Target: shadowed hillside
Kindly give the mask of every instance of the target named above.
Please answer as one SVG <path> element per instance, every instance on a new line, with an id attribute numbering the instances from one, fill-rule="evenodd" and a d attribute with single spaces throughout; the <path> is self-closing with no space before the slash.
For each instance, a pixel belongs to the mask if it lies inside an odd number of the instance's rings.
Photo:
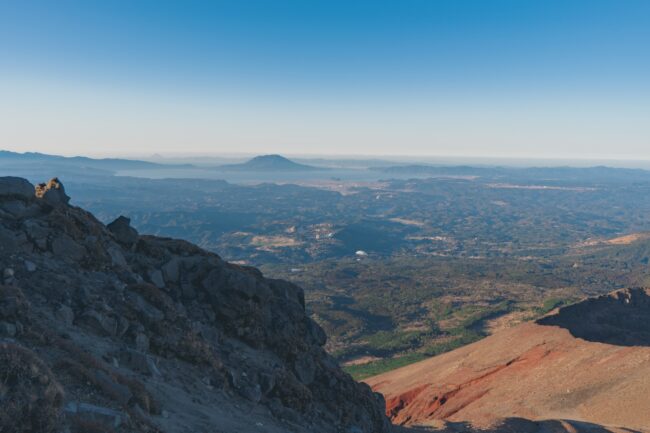
<path id="1" fill-rule="evenodd" d="M 557 326 L 567 329 L 575 337 L 590 341 L 625 346 L 650 346 L 650 289 L 636 288 L 615 292 L 594 298 L 560 309 L 558 313 L 540 319 L 537 323 L 550 326 Z"/>

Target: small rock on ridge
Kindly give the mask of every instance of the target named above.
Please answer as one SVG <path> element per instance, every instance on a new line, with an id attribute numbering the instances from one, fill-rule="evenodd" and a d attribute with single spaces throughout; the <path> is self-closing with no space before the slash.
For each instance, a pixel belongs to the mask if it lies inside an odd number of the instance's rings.
<path id="1" fill-rule="evenodd" d="M 40 198 L 50 205 L 55 207 L 69 203 L 70 197 L 66 193 L 63 185 L 58 178 L 54 178 L 46 183 L 42 183 L 36 186 L 35 191 L 36 198 Z"/>
<path id="2" fill-rule="evenodd" d="M 130 226 L 130 219 L 124 216 L 120 216 L 112 222 L 107 225 L 108 230 L 114 234 L 117 241 L 123 244 L 130 245 L 134 244 L 138 238 L 138 232 L 134 228 Z"/>

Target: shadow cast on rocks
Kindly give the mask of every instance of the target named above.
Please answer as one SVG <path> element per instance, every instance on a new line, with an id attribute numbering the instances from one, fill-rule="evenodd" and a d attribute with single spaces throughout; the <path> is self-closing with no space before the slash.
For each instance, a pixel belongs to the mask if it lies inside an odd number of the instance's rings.
<path id="1" fill-rule="evenodd" d="M 606 295 L 588 299 L 572 305 L 561 308 L 557 313 L 539 319 L 537 323 L 541 325 L 558 326 L 566 329 L 575 337 L 589 341 L 624 346 L 650 346 L 650 289 L 637 288 L 619 290 Z"/>
<path id="2" fill-rule="evenodd" d="M 569 420 L 548 420 L 536 421 L 514 417 L 505 419 L 493 427 L 485 428 L 474 427 L 469 422 L 449 422 L 445 423 L 444 427 L 433 429 L 422 427 L 417 427 L 396 429 L 395 433 L 478 433 L 615 433 L 645 433 L 640 431 L 620 427 L 614 428 L 607 427 L 596 424 L 581 421 Z"/>

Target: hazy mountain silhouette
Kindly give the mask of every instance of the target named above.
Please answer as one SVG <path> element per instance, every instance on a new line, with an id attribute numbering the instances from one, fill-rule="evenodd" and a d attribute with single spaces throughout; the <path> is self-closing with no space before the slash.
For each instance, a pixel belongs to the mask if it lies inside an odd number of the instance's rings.
<path id="1" fill-rule="evenodd" d="M 46 163 L 50 166 L 58 167 L 61 166 L 72 166 L 80 168 L 94 168 L 112 171 L 131 169 L 181 168 L 185 168 L 194 167 L 190 164 L 161 164 L 147 161 L 115 158 L 100 158 L 98 159 L 80 156 L 69 157 L 32 152 L 19 153 L 4 150 L 0 150 L 0 163 L 5 162 L 9 162 L 19 164 L 25 164 Z"/>
<path id="2" fill-rule="evenodd" d="M 323 168 L 297 163 L 280 155 L 274 154 L 269 155 L 263 155 L 257 156 L 244 163 L 238 164 L 232 164 L 219 166 L 218 169 L 222 170 L 235 171 L 305 171 L 324 170 Z"/>

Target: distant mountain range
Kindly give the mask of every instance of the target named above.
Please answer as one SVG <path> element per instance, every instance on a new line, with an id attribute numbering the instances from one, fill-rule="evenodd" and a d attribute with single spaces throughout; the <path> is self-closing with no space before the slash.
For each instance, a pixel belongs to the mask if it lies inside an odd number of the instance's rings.
<path id="1" fill-rule="evenodd" d="M 297 163 L 280 155 L 273 154 L 271 155 L 265 155 L 257 156 L 244 163 L 238 164 L 221 165 L 217 167 L 218 170 L 229 171 L 276 171 L 280 172 L 293 171 L 303 171 L 326 170 L 326 168 L 317 167 L 303 164 Z"/>
<path id="2" fill-rule="evenodd" d="M 0 163 L 31 164 L 46 163 L 50 166 L 74 166 L 78 168 L 90 168 L 109 171 L 166 168 L 196 168 L 194 164 L 168 164 L 137 160 L 114 158 L 104 158 L 98 159 L 80 156 L 69 157 L 32 152 L 22 153 L 0 150 Z M 319 167 L 297 163 L 280 155 L 274 154 L 257 156 L 243 163 L 222 165 L 215 167 L 221 171 L 275 171 L 282 172 L 291 171 L 295 172 L 304 171 L 326 170 L 328 169 Z"/>
<path id="3" fill-rule="evenodd" d="M 139 160 L 135 160 L 115 158 L 105 158 L 97 159 L 81 156 L 69 157 L 32 152 L 20 153 L 3 150 L 0 150 L 0 163 L 7 162 L 22 164 L 47 163 L 48 165 L 67 166 L 72 166 L 83 168 L 92 168 L 111 171 L 134 169 L 178 168 L 190 168 L 195 166 L 188 164 L 162 164 Z"/>

